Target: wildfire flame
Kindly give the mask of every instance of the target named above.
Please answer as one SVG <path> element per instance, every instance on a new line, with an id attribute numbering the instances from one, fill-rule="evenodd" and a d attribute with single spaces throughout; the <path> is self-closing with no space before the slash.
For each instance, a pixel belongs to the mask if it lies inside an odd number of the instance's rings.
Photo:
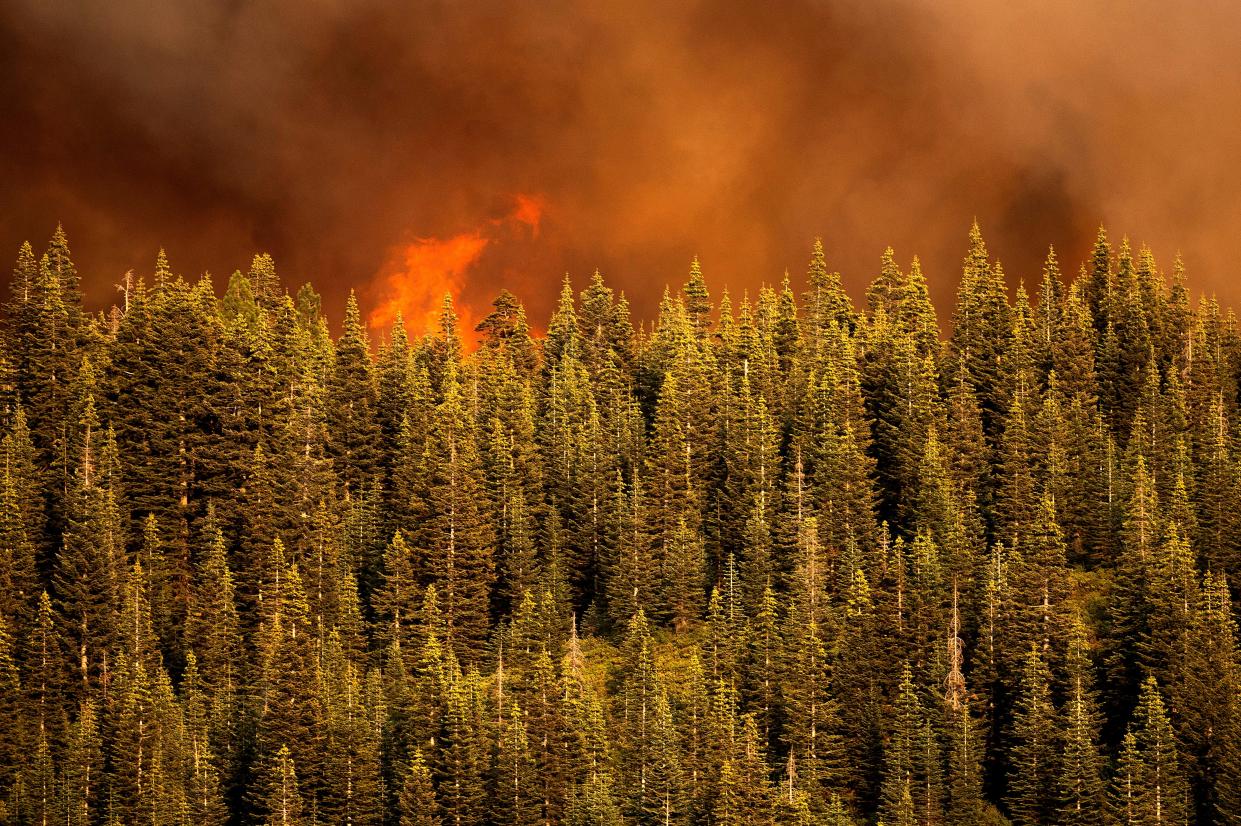
<path id="1" fill-rule="evenodd" d="M 539 195 L 516 194 L 512 210 L 502 217 L 486 221 L 481 227 L 446 238 L 419 237 L 410 243 L 394 246 L 373 282 L 378 303 L 368 319 L 371 329 L 387 329 L 400 314 L 416 333 L 420 327 L 432 330 L 437 323 L 444 296 L 450 294 L 460 320 L 459 329 L 467 342 L 472 340 L 477 313 L 461 298 L 467 275 L 479 261 L 490 244 L 500 243 L 512 237 L 515 229 L 524 228 L 531 239 L 537 239 L 545 206 L 544 199 Z"/>

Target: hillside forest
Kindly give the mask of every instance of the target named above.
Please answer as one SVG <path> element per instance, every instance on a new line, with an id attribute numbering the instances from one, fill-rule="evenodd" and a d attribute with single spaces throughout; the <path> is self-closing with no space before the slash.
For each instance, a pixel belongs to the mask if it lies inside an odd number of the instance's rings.
<path id="1" fill-rule="evenodd" d="M 1192 292 L 1179 260 L 1163 271 L 1150 251 L 1100 233 L 1089 257 L 1066 274 L 1051 251 L 1038 281 L 1014 287 L 972 227 L 955 304 L 936 313 L 920 265 L 884 253 L 863 301 L 853 302 L 816 241 L 801 291 L 786 281 L 750 296 L 713 291 L 697 260 L 644 324 L 600 274 L 564 290 L 538 334 L 516 296 L 502 289 L 475 331 L 462 330 L 449 298 L 425 335 L 368 327 L 353 296 L 331 328 L 312 285 L 288 294 L 267 254 L 219 286 L 178 276 L 162 251 L 146 276 L 125 279 L 109 312 L 88 313 L 66 235 L 58 229 L 44 252 L 21 246 L 2 323 L 0 412 L 0 824 L 519 826 L 687 825 L 1241 824 L 1241 718 L 1236 601 L 1241 589 L 1241 330 L 1233 313 Z"/>

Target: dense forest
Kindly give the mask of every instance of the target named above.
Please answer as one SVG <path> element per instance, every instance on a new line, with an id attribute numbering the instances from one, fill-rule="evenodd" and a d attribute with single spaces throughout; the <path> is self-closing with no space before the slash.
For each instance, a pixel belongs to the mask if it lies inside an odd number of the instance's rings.
<path id="1" fill-rule="evenodd" d="M 579 293 L 567 279 L 545 335 L 535 336 L 518 299 L 502 290 L 467 348 L 450 299 L 429 334 L 413 339 L 400 322 L 372 341 L 353 297 L 335 341 L 311 285 L 288 295 L 265 254 L 217 295 L 209 278 L 183 280 L 161 252 L 148 279 L 126 279 L 110 312 L 91 315 L 62 230 L 42 255 L 20 248 L 4 313 L 0 377 L 0 822 L 19 824 L 444 824 L 744 824 L 1241 824 L 1241 717 L 1235 599 L 1241 587 L 1241 328 L 1213 299 L 1192 300 L 1179 261 L 1166 279 L 1150 252 L 1100 236 L 1075 278 L 1065 278 L 1050 252 L 1039 284 L 1013 291 L 973 227 L 953 314 L 938 319 L 917 259 L 903 270 L 888 249 L 858 309 L 815 243 L 801 294 L 786 281 L 751 298 L 712 294 L 696 260 L 680 290 L 666 290 L 656 322 L 634 326 L 627 304 L 597 273 Z"/>

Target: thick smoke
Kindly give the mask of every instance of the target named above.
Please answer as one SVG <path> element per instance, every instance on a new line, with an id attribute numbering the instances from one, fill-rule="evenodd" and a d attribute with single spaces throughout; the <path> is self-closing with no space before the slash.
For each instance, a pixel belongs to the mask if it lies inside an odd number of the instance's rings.
<path id="1" fill-rule="evenodd" d="M 384 267 L 412 243 L 473 233 L 509 220 L 518 194 L 543 204 L 539 233 L 507 232 L 483 247 L 462 278 L 460 300 L 478 309 L 504 284 L 526 299 L 533 320 L 545 318 L 565 271 L 580 285 L 596 266 L 648 316 L 665 283 L 679 284 L 697 253 L 713 285 L 752 290 L 788 270 L 800 281 L 811 239 L 819 233 L 855 295 L 876 270 L 882 247 L 893 244 L 901 261 L 920 254 L 941 307 L 954 292 L 968 223 L 976 216 L 1010 275 L 1035 280 L 1049 242 L 1072 271 L 1101 223 L 1151 244 L 1164 267 L 1182 249 L 1198 284 L 1233 299 L 1233 262 L 1240 260 L 1241 51 L 1235 48 L 1241 5 L 1210 0 L 1173 12 L 1165 2 L 907 2 L 665 3 L 654 0 L 563 2 L 377 2 L 370 0 L 7 2 L 0 7 L 0 251 L 47 238 L 58 219 L 66 224 L 94 306 L 107 304 L 124 270 L 148 271 L 161 244 L 182 273 L 214 272 L 218 281 L 260 249 L 271 250 L 288 285 L 313 278 L 336 314 L 350 285 L 375 309 L 383 300 Z"/>

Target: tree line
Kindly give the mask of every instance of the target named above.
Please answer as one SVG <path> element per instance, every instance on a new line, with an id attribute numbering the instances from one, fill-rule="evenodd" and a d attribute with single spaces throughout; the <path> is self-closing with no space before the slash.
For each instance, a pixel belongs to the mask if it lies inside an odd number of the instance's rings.
<path id="1" fill-rule="evenodd" d="M 58 229 L 43 255 L 21 246 L 3 319 L 0 404 L 0 822 L 19 824 L 696 825 L 1241 824 L 1241 750 L 1236 605 L 1241 573 L 1241 461 L 1237 449 L 1241 337 L 1235 317 L 1209 298 L 1192 301 L 1179 260 L 1166 278 L 1150 251 L 1100 235 L 1072 280 L 1049 251 L 1039 284 L 1013 291 L 974 225 L 946 340 L 917 258 L 903 269 L 889 248 L 858 308 L 815 242 L 801 294 L 786 280 L 751 297 L 713 296 L 697 260 L 650 325 L 633 324 L 627 301 L 596 273 L 579 293 L 567 279 L 544 336 L 534 336 L 520 301 L 501 290 L 467 354 L 450 299 L 427 335 L 411 338 L 400 319 L 373 344 L 352 294 L 335 340 L 310 284 L 288 295 L 266 254 L 217 294 L 208 276 L 192 282 L 175 274 L 162 250 L 149 280 L 127 278 L 110 312 L 86 313 L 66 234 Z"/>

